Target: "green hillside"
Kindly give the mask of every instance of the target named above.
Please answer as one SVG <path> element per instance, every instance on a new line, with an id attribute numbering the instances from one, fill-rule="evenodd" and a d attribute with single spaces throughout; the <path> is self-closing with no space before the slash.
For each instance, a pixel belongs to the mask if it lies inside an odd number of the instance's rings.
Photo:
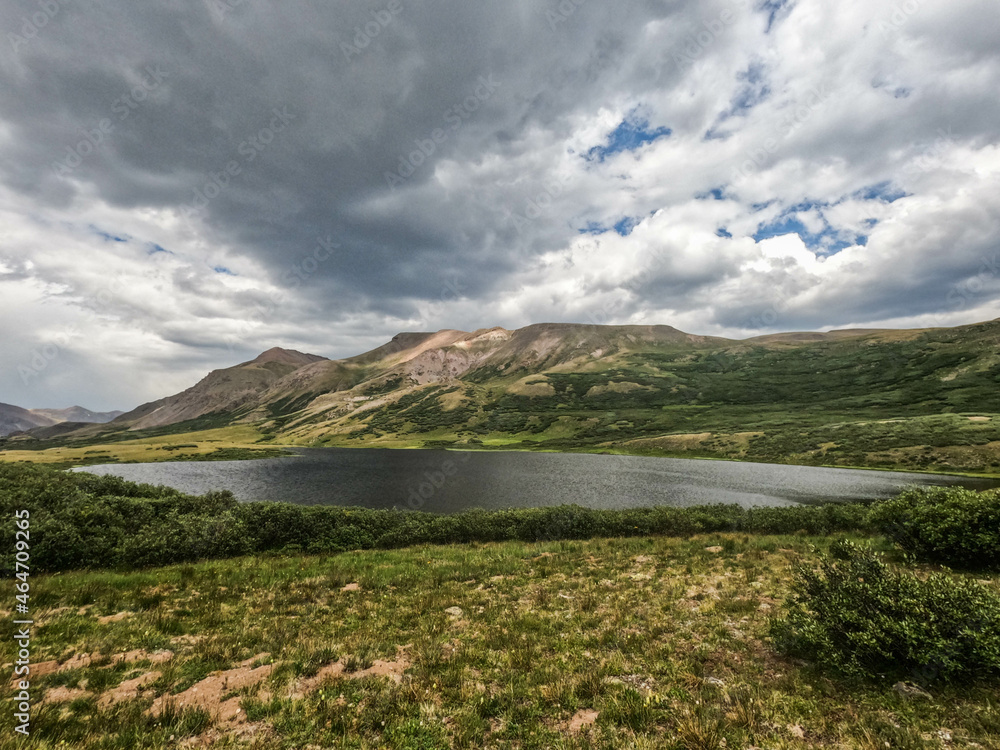
<path id="1" fill-rule="evenodd" d="M 383 347 L 353 358 L 334 361 L 279 349 L 246 364 L 214 372 L 186 392 L 143 406 L 106 425 L 95 425 L 63 435 L 14 436 L 2 445 L 9 450 L 106 444 L 236 425 L 254 429 L 259 442 L 273 445 L 503 448 L 601 451 L 1000 474 L 1000 320 L 959 328 L 904 331 L 846 331 L 812 334 L 781 334 L 739 341 L 689 335 L 667 326 L 597 326 L 545 324 L 512 331 L 493 329 L 399 335 Z"/>

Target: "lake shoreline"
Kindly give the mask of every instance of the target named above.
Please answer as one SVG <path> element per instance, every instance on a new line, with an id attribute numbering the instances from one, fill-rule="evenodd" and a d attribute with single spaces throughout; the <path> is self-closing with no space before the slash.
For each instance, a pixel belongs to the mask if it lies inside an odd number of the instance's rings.
<path id="1" fill-rule="evenodd" d="M 932 476 L 992 480 L 1000 480 L 1000 473 L 986 472 L 941 471 L 929 469 L 908 468 L 904 469 L 881 466 L 802 463 L 743 459 L 721 456 L 705 456 L 676 453 L 660 453 L 654 454 L 629 451 L 618 448 L 591 450 L 584 448 L 572 448 L 560 450 L 545 448 L 462 446 L 430 446 L 416 445 L 394 446 L 364 445 L 334 445 L 312 446 L 281 444 L 268 444 L 267 447 L 283 450 L 283 455 L 246 455 L 236 458 L 215 459 L 182 457 L 170 458 L 155 462 L 127 461 L 102 461 L 89 464 L 83 463 L 62 467 L 67 470 L 92 466 L 140 464 L 151 463 L 194 463 L 219 460 L 251 462 L 296 456 L 295 451 L 304 450 L 334 449 L 384 451 L 444 451 L 462 453 L 512 453 L 574 455 L 608 455 L 761 465 L 789 467 L 842 469 L 848 470 L 914 474 Z M 0 451 L 0 461 L 4 460 Z"/>
<path id="2" fill-rule="evenodd" d="M 242 502 L 269 500 L 296 504 L 418 509 L 447 514 L 476 507 L 486 509 L 534 507 L 574 504 L 597 509 L 616 509 L 665 506 L 684 507 L 720 503 L 757 507 L 879 500 L 914 486 L 960 486 L 972 489 L 988 489 L 1000 486 L 997 478 L 851 468 L 603 453 L 476 449 L 467 450 L 439 447 L 409 450 L 290 447 L 291 455 L 259 461 L 178 461 L 98 464 L 72 469 L 99 474 L 114 474 L 131 481 L 169 486 L 194 495 L 214 490 L 229 490 Z"/>

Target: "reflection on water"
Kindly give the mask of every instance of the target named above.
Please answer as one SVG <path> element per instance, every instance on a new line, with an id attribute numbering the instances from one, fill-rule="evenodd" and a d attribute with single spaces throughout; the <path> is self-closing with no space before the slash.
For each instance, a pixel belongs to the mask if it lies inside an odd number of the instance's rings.
<path id="1" fill-rule="evenodd" d="M 247 461 L 150 463 L 91 466 L 79 469 L 97 474 L 114 474 L 133 481 L 167 485 L 196 495 L 215 489 L 228 489 L 243 501 L 270 500 L 309 505 L 341 505 L 451 512 L 474 508 L 534 507 L 567 504 L 610 509 L 665 505 L 676 506 L 729 503 L 745 506 L 774 506 L 887 497 L 912 485 L 959 485 L 980 489 L 1000 485 L 998 481 L 904 473 L 685 459 L 605 455 L 510 452 L 468 452 L 435 450 L 301 449 L 292 457 Z"/>

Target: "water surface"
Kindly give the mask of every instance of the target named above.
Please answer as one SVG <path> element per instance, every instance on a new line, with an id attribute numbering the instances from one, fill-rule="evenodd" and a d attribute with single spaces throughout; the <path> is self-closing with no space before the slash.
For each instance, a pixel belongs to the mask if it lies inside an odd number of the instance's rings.
<path id="1" fill-rule="evenodd" d="M 685 506 L 730 502 L 743 506 L 772 506 L 891 497 L 907 486 L 958 485 L 979 489 L 1000 485 L 996 480 L 906 473 L 705 460 L 585 454 L 322 448 L 297 450 L 294 456 L 263 460 L 96 465 L 79 469 L 97 474 L 114 474 L 133 481 L 167 485 L 196 495 L 215 489 L 229 489 L 241 501 L 273 500 L 306 505 L 336 505 L 452 512 L 473 508 L 491 509 L 576 504 L 592 508 L 617 509 L 660 505 Z"/>

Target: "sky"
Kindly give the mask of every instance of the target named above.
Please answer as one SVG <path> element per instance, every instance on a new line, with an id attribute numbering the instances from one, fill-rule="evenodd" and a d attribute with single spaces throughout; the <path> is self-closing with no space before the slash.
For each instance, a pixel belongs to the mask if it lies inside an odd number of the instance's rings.
<path id="1" fill-rule="evenodd" d="M 123 409 L 188 388 L 206 373 L 280 346 L 336 358 L 362 353 L 403 331 L 521 327 L 532 323 L 667 324 L 688 332 L 742 338 L 775 331 L 960 325 L 1000 317 L 1000 22 L 994 0 L 551 0 L 351 0 L 159 0 L 5 0 L 0 11 L 0 402 L 29 407 Z"/>

